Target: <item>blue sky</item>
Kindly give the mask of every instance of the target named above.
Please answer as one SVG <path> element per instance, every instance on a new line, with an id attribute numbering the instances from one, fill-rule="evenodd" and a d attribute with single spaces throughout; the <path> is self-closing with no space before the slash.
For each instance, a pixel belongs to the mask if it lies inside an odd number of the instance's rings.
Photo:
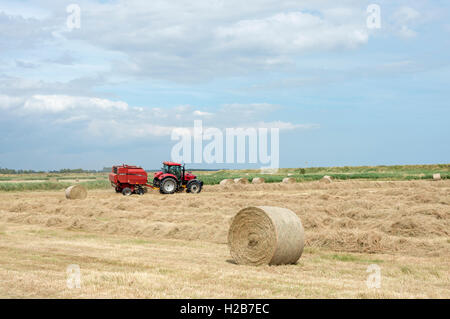
<path id="1" fill-rule="evenodd" d="M 280 127 L 280 167 L 449 163 L 450 153 L 449 141 L 450 13 L 448 1 L 339 1 L 277 1 L 273 0 L 227 1 L 74 1 L 0 1 L 0 167 L 43 170 L 66 168 L 97 169 L 119 163 L 136 164 L 156 169 L 161 161 L 169 159 L 174 142 L 169 138 L 173 129 L 193 127 L 193 120 L 201 119 L 205 127 Z M 381 29 L 367 28 L 367 6 L 374 3 L 381 7 Z M 80 28 L 70 30 L 66 23 L 69 14 L 65 7 L 74 2 L 81 8 Z M 220 164 L 201 164 L 196 167 L 225 167 Z M 235 168 L 254 167 L 250 165 L 228 165 Z"/>

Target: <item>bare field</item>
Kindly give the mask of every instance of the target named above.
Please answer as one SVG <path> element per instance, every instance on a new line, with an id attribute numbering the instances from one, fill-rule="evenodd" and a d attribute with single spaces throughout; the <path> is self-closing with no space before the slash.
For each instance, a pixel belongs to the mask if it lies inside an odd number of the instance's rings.
<path id="1" fill-rule="evenodd" d="M 86 200 L 66 201 L 63 191 L 10 192 L 0 193 L 0 297 L 42 297 L 47 298 L 80 297 L 237 298 L 371 298 L 388 297 L 450 298 L 450 180 L 434 181 L 366 181 L 352 180 L 325 184 L 314 182 L 285 185 L 276 183 L 257 185 L 206 186 L 200 195 L 186 194 L 162 195 L 155 191 L 141 196 L 125 197 L 110 190 L 91 190 Z M 241 207 L 263 205 L 286 207 L 294 211 L 302 220 L 306 233 L 306 249 L 297 265 L 251 267 L 235 265 L 231 260 L 226 243 L 227 233 L 231 218 Z M 67 289 L 66 284 L 66 266 L 77 263 L 81 268 L 82 284 L 81 289 Z M 370 289 L 366 287 L 367 268 L 371 263 L 381 266 L 381 289 Z"/>

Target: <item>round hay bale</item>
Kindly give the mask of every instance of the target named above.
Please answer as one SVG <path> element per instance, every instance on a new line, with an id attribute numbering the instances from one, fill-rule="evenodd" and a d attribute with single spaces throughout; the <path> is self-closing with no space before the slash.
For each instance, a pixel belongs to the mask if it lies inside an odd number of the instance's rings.
<path id="1" fill-rule="evenodd" d="M 285 177 L 287 178 L 283 178 L 282 183 L 287 183 L 289 184 L 294 183 L 296 182 L 295 178 L 289 177 Z"/>
<path id="2" fill-rule="evenodd" d="M 256 177 L 252 179 L 252 184 L 260 184 L 265 183 L 265 179 L 260 177 Z"/>
<path id="3" fill-rule="evenodd" d="M 320 182 L 325 183 L 331 183 L 332 181 L 332 177 L 325 175 L 327 176 L 323 176 L 320 180 Z"/>
<path id="4" fill-rule="evenodd" d="M 441 176 L 440 173 L 435 173 L 437 174 L 433 174 L 433 180 L 441 180 Z"/>
<path id="5" fill-rule="evenodd" d="M 248 179 L 244 178 L 236 178 L 235 180 L 234 178 L 234 183 L 237 184 L 247 184 L 249 183 Z"/>
<path id="6" fill-rule="evenodd" d="M 275 265 L 296 263 L 302 254 L 304 246 L 304 229 L 300 219 L 295 213 L 290 210 L 285 208 L 265 206 L 260 206 L 256 207 L 248 207 L 241 210 L 236 214 L 232 220 L 228 235 L 228 243 L 231 255 L 236 263 L 250 265 L 259 265 L 266 264 Z"/>
<path id="7" fill-rule="evenodd" d="M 232 179 L 225 179 L 221 181 L 220 184 L 221 185 L 227 185 L 234 184 L 234 180 Z"/>
<path id="8" fill-rule="evenodd" d="M 74 185 L 69 187 L 65 190 L 66 199 L 85 199 L 87 196 L 87 190 L 81 185 Z"/>

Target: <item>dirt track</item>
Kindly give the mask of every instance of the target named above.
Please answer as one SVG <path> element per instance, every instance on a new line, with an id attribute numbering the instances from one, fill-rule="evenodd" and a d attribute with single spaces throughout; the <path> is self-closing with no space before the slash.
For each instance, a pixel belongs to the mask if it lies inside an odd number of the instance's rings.
<path id="1" fill-rule="evenodd" d="M 425 264 L 415 274 L 431 267 L 438 274 L 436 279 L 439 287 L 431 285 L 426 296 L 449 297 L 450 223 L 450 181 L 435 181 L 392 182 L 352 181 L 324 184 L 316 182 L 287 185 L 277 184 L 218 186 L 206 186 L 203 192 L 197 195 L 188 194 L 162 195 L 156 192 L 150 192 L 146 195 L 125 197 L 111 191 L 91 191 L 86 200 L 69 201 L 64 198 L 64 192 L 0 193 L 0 232 L 2 236 L 0 252 L 9 258 L 11 269 L 15 262 L 7 251 L 15 247 L 23 254 L 27 253 L 27 241 L 35 237 L 35 241 L 29 244 L 38 250 L 38 255 L 47 253 L 38 246 L 58 249 L 58 241 L 64 241 L 66 247 L 77 244 L 77 236 L 81 236 L 83 244 L 86 237 L 104 240 L 105 247 L 117 238 L 130 242 L 151 242 L 153 247 L 168 247 L 173 242 L 174 249 L 168 249 L 166 258 L 176 258 L 177 252 L 185 265 L 192 257 L 184 256 L 176 247 L 195 253 L 194 247 L 198 247 L 198 255 L 218 253 L 211 262 L 211 267 L 217 270 L 238 267 L 227 262 L 229 255 L 225 244 L 231 217 L 241 208 L 252 205 L 265 205 L 287 207 L 294 211 L 302 220 L 306 232 L 307 248 L 301 260 L 303 264 L 313 256 L 327 256 L 316 266 L 318 271 L 340 256 L 358 256 L 357 260 L 372 259 L 376 260 L 382 256 L 390 256 L 391 263 L 385 264 L 385 268 L 400 267 L 395 260 L 404 260 L 412 265 Z M 240 290 L 224 289 L 205 291 L 206 295 L 186 291 L 185 295 L 178 290 L 152 295 L 187 297 L 195 296 L 250 297 L 255 296 L 272 297 L 319 297 L 323 296 L 376 297 L 377 294 L 350 293 L 345 289 L 332 293 L 326 289 L 316 294 L 289 293 L 282 284 L 280 293 L 256 292 L 243 294 Z M 422 295 L 412 290 L 384 292 L 384 296 L 393 297 Z M 280 268 L 268 267 L 273 272 L 282 274 L 285 268 L 287 277 L 293 270 L 288 265 Z M 150 296 L 145 294 L 124 292 L 116 296 Z M 92 249 L 105 249 L 99 241 L 92 243 Z M 105 290 L 99 296 L 115 296 Z M 165 255 L 158 254 L 159 262 L 164 262 Z M 85 296 L 97 296 L 92 291 Z M 252 273 L 259 270 L 244 268 Z M 70 292 L 61 296 L 73 296 Z M 89 252 L 88 243 L 85 250 Z"/>

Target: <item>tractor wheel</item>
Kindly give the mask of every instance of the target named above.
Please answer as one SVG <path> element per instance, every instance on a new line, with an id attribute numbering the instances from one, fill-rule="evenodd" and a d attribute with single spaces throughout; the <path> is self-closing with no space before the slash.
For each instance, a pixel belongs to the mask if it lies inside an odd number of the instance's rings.
<path id="1" fill-rule="evenodd" d="M 189 193 L 200 193 L 202 188 L 202 184 L 197 180 L 192 180 L 187 184 L 186 191 Z"/>
<path id="2" fill-rule="evenodd" d="M 129 188 L 125 188 L 122 190 L 122 194 L 125 196 L 128 196 L 132 194 L 132 190 Z"/>
<path id="3" fill-rule="evenodd" d="M 173 178 L 168 177 L 161 182 L 160 187 L 160 192 L 164 194 L 172 194 L 177 191 L 177 183 L 175 179 Z"/>

